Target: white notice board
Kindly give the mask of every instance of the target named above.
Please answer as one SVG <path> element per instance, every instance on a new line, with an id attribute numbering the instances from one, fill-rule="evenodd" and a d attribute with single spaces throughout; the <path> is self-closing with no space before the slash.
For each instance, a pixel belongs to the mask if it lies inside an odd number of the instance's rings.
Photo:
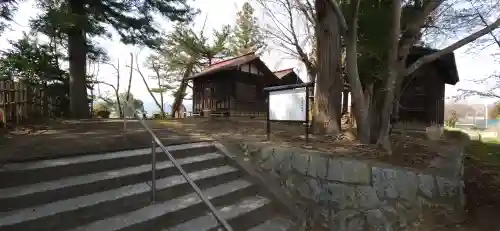
<path id="1" fill-rule="evenodd" d="M 301 88 L 289 89 L 285 90 L 271 91 L 269 93 L 269 120 L 286 121 L 306 121 L 307 112 L 306 107 L 306 86 Z"/>

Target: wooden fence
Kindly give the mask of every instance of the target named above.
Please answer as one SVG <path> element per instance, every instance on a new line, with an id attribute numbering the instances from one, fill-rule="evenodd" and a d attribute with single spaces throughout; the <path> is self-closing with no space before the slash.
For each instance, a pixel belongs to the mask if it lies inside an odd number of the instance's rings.
<path id="1" fill-rule="evenodd" d="M 42 118 L 46 118 L 51 116 L 52 108 L 51 110 L 52 105 L 45 95 L 42 87 L 34 87 L 20 82 L 4 81 L 0 81 L 0 127 L 4 126 L 8 123 L 18 124 L 31 121 Z"/>

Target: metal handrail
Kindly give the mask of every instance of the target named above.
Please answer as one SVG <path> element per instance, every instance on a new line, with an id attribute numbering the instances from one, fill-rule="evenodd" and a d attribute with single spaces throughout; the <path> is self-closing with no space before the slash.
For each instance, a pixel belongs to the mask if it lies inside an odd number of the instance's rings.
<path id="1" fill-rule="evenodd" d="M 232 227 L 229 225 L 225 219 L 223 219 L 217 210 L 209 200 L 202 192 L 200 189 L 194 182 L 191 178 L 179 164 L 169 151 L 166 148 L 161 141 L 152 130 L 145 122 L 145 121 L 134 113 L 134 117 L 136 117 L 139 121 L 143 127 L 151 136 L 153 140 L 152 144 L 152 193 L 153 201 L 155 200 L 156 186 L 156 178 L 155 174 L 156 168 L 156 148 L 155 144 L 157 144 L 160 148 L 167 156 L 175 167 L 179 170 L 183 177 L 195 191 L 202 201 L 206 204 L 217 221 L 228 231 L 233 231 Z M 124 123 L 127 124 L 125 119 Z M 125 125 L 125 130 L 127 126 Z"/>

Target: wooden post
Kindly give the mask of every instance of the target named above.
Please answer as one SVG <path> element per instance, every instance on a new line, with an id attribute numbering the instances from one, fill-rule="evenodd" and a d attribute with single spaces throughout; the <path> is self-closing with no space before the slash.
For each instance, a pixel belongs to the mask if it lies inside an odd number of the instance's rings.
<path id="1" fill-rule="evenodd" d="M 49 111 L 47 98 L 46 93 L 46 88 L 45 84 L 44 84 L 41 91 L 41 103 L 42 109 L 43 107 L 42 113 L 44 117 L 48 117 Z"/>
<path id="2" fill-rule="evenodd" d="M 21 120 L 19 113 L 19 107 L 20 103 L 19 94 L 20 84 L 18 83 L 14 83 L 14 87 L 13 96 L 14 99 L 13 106 L 15 114 L 14 114 L 16 118 L 16 123 L 19 124 L 20 124 Z"/>
<path id="3" fill-rule="evenodd" d="M 5 103 L 6 103 L 4 95 L 5 88 L 4 84 L 6 83 L 4 81 L 0 81 L 0 114 L 3 114 L 1 115 L 0 116 L 0 120 L 2 120 L 2 123 L 0 123 L 0 126 L 5 126 L 4 122 L 5 123 L 6 122 L 5 119 L 6 115 L 4 109 L 5 111 Z"/>
<path id="4" fill-rule="evenodd" d="M 305 119 L 305 138 L 306 146 L 309 142 L 309 107 L 309 88 L 307 85 L 305 88 L 306 93 L 305 102 L 305 114 L 306 112 Z"/>
<path id="5" fill-rule="evenodd" d="M 5 83 L 4 81 L 0 81 L 0 128 L 3 128 L 1 127 L 6 126 L 6 120 L 5 105 L 6 101 L 4 95 L 5 87 Z"/>
<path id="6" fill-rule="evenodd" d="M 266 92 L 266 104 L 267 108 L 266 119 L 266 130 L 267 140 L 269 141 L 271 138 L 270 116 L 269 99 L 270 98 L 269 95 L 270 95 L 269 92 Z"/>
<path id="7" fill-rule="evenodd" d="M 10 82 L 9 82 L 5 85 L 7 85 L 7 94 L 6 101 L 7 105 L 6 107 L 7 121 L 11 120 L 12 118 L 12 101 L 13 103 L 12 94 L 12 86 Z"/>
<path id="8" fill-rule="evenodd" d="M 344 90 L 342 94 L 342 112 L 341 114 L 343 115 L 347 113 L 348 113 L 348 102 L 349 92 L 348 90 Z"/>
<path id="9" fill-rule="evenodd" d="M 21 84 L 20 95 L 20 99 L 21 103 L 20 107 L 21 111 L 21 115 L 24 121 L 25 120 L 27 119 L 26 109 L 26 86 L 23 84 Z"/>

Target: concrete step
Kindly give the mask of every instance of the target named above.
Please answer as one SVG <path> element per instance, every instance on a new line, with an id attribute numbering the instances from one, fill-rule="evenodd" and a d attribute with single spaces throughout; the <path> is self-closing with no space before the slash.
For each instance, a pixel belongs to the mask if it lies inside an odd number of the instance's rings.
<path id="1" fill-rule="evenodd" d="M 217 230 L 221 228 L 209 211 L 208 207 L 201 200 L 164 153 L 157 147 L 156 182 L 156 202 L 151 202 L 151 149 L 143 149 L 19 163 L 11 163 L 0 167 L 0 231 L 84 231 L 108 231 L 119 230 L 123 231 L 164 230 Z M 223 148 L 219 149 L 211 142 L 196 143 L 168 146 L 167 148 L 217 209 L 235 230 L 285 230 L 291 222 L 285 219 L 290 212 L 282 210 L 282 205 L 272 201 L 273 196 L 252 177 L 236 162 L 227 157 Z"/>
<path id="2" fill-rule="evenodd" d="M 259 196 L 252 196 L 243 199 L 234 204 L 218 208 L 220 214 L 222 218 L 226 220 L 231 225 L 234 230 L 244 230 L 241 223 L 237 223 L 233 221 L 234 218 L 245 216 L 245 214 L 252 212 L 256 212 L 263 209 L 267 205 L 271 203 L 269 199 Z M 172 228 L 165 229 L 164 231 L 206 231 L 215 230 L 221 227 L 219 223 L 211 213 L 206 215 L 189 221 L 179 225 Z M 248 218 L 245 223 L 249 222 Z"/>
<path id="3" fill-rule="evenodd" d="M 291 221 L 287 219 L 280 217 L 276 217 L 266 221 L 263 223 L 248 230 L 249 231 L 286 231 L 293 227 L 295 224 Z"/>
<path id="4" fill-rule="evenodd" d="M 60 179 L 62 173 L 66 176 L 72 176 L 81 175 L 134 166 L 151 163 L 151 149 L 139 149 L 134 150 L 115 152 L 100 154 L 79 156 L 20 163 L 12 163 L 4 165 L 0 168 L 0 188 L 10 187 L 14 186 L 34 183 L 51 180 Z M 197 155 L 201 153 L 215 152 L 216 151 L 211 142 L 200 142 L 187 144 L 168 146 L 167 149 L 176 158 L 180 158 Z M 161 153 L 161 149 L 157 147 L 158 161 L 167 160 L 167 156 Z"/>
<path id="5" fill-rule="evenodd" d="M 39 206 L 27 208 L 6 213 L 0 214 L 0 230 L 5 231 L 21 230 L 26 231 L 36 230 L 38 231 L 63 230 L 98 220 L 104 217 L 108 217 L 135 210 L 143 207 L 148 208 L 155 206 L 166 200 L 171 200 L 164 203 L 175 201 L 179 202 L 178 199 L 171 199 L 178 196 L 185 195 L 191 188 L 180 174 L 179 175 L 157 180 L 157 204 L 150 205 L 150 193 L 151 191 L 149 183 L 142 183 L 130 185 L 115 189 L 55 202 Z M 241 177 L 237 169 L 227 166 L 217 168 L 213 168 L 191 173 L 189 174 L 201 188 L 205 188 L 215 184 L 215 182 L 236 180 Z M 224 196 L 215 193 L 216 196 Z M 131 219 L 136 219 L 136 218 L 127 217 Z"/>
<path id="6" fill-rule="evenodd" d="M 204 214 L 207 210 L 206 206 L 202 201 L 194 192 L 185 196 L 179 197 L 165 202 L 153 204 L 137 210 L 88 224 L 72 230 L 73 231 L 118 231 L 116 230 L 127 231 L 161 230 L 164 227 L 172 226 L 197 217 L 200 213 Z M 203 194 L 209 198 L 212 203 L 216 206 L 228 200 L 233 200 L 242 196 L 247 195 L 254 190 L 251 183 L 245 180 L 240 179 L 217 185 L 208 189 L 203 190 Z"/>
<path id="7" fill-rule="evenodd" d="M 137 166 L 79 176 L 67 177 L 62 179 L 21 186 L 0 189 L 0 212 L 10 211 L 16 209 L 49 203 L 56 201 L 107 190 L 141 182 L 147 181 L 151 179 L 151 164 L 147 164 Z M 181 164 L 185 171 L 190 172 L 208 168 L 212 168 L 221 166 L 225 164 L 223 155 L 216 153 L 209 153 L 196 156 L 192 156 L 176 160 Z M 174 175 L 179 173 L 177 168 L 169 161 L 157 162 L 156 178 L 162 178 Z"/>

